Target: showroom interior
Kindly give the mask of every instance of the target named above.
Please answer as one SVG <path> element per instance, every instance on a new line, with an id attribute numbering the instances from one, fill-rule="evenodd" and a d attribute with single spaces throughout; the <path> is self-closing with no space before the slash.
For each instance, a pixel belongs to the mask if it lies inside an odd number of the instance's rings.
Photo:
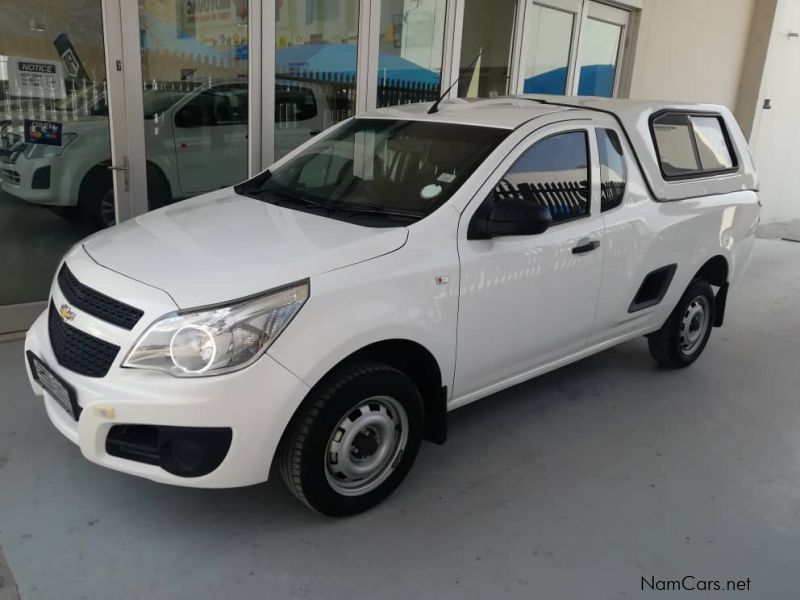
<path id="1" fill-rule="evenodd" d="M 783 598 L 800 539 L 800 409 L 796 406 L 800 279 L 800 205 L 794 177 L 800 146 L 796 113 L 800 102 L 800 0 L 31 0 L 0 0 L 0 378 L 6 389 L 0 402 L 0 600 L 15 577 L 23 598 L 76 597 L 250 597 L 273 588 L 277 597 L 376 597 L 590 597 L 640 593 L 639 576 L 754 576 L 762 587 L 752 597 Z M 21 339 L 46 306 L 51 283 L 63 254 L 87 235 L 161 207 L 241 182 L 335 123 L 377 108 L 431 100 L 491 98 L 526 93 L 719 103 L 730 108 L 746 136 L 759 173 L 761 217 L 756 255 L 740 294 L 730 304 L 727 328 L 715 340 L 716 355 L 678 384 L 643 358 L 633 342 L 499 394 L 496 401 L 457 412 L 447 447 L 423 446 L 427 467 L 384 511 L 337 523 L 306 516 L 275 486 L 228 490 L 184 490 L 128 480 L 116 473 L 95 473 L 68 442 L 53 437 L 26 384 Z M 27 143 L 33 126 L 44 123 L 61 138 L 57 145 Z M 28 172 L 17 167 L 20 152 L 34 165 Z M 471 452 L 476 447 L 496 447 L 501 455 Z M 3 518 L 3 506 L 14 507 L 16 519 Z"/>

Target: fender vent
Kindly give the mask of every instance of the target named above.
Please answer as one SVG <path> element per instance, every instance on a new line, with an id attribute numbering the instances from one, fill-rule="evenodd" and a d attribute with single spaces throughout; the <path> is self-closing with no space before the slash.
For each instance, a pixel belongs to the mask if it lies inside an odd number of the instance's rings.
<path id="1" fill-rule="evenodd" d="M 671 264 L 652 271 L 646 276 L 627 311 L 631 313 L 653 306 L 661 302 L 667 291 L 675 273 L 677 268 L 677 264 Z"/>

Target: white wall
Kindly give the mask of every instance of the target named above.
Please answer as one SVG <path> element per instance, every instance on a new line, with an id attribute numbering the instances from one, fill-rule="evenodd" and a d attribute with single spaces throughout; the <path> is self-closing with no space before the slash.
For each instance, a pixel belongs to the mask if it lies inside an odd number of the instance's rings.
<path id="1" fill-rule="evenodd" d="M 750 143 L 759 173 L 762 205 L 762 223 L 782 222 L 800 218 L 800 190 L 797 183 L 797 173 L 800 160 L 800 37 L 788 37 L 789 31 L 800 33 L 800 0 L 779 0 L 772 29 Z M 772 106 L 768 111 L 762 108 L 765 99 L 769 99 Z"/>
<path id="2" fill-rule="evenodd" d="M 714 102 L 735 109 L 742 67 L 747 47 L 751 16 L 756 0 L 644 0 L 634 55 L 630 92 L 631 98 Z"/>

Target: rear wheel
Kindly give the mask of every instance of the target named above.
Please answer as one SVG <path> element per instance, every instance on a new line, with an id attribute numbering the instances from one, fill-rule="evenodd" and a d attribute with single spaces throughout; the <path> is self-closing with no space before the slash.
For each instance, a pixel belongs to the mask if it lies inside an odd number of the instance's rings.
<path id="1" fill-rule="evenodd" d="M 652 356 L 663 366 L 669 368 L 683 368 L 693 363 L 703 351 L 711 334 L 711 329 L 714 322 L 714 295 L 710 284 L 702 279 L 695 279 L 691 283 L 666 322 L 660 330 L 648 336 L 649 349 Z"/>
<path id="2" fill-rule="evenodd" d="M 292 493 L 311 508 L 327 515 L 340 516 L 358 513 L 377 505 L 397 488 L 411 468 L 421 443 L 424 417 L 422 400 L 416 387 L 408 377 L 396 369 L 384 364 L 370 361 L 355 363 L 337 371 L 311 392 L 283 439 L 279 453 L 281 472 L 285 482 Z"/>

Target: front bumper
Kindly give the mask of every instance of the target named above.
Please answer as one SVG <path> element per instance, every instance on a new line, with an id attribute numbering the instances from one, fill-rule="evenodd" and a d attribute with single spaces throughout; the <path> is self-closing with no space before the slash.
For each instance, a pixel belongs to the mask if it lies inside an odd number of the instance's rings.
<path id="1" fill-rule="evenodd" d="M 107 375 L 101 378 L 81 375 L 60 366 L 51 347 L 48 332 L 47 313 L 42 313 L 26 335 L 25 350 L 35 353 L 54 372 L 74 388 L 82 411 L 77 422 L 36 382 L 26 361 L 29 379 L 35 393 L 43 399 L 47 414 L 54 426 L 79 447 L 84 457 L 93 462 L 109 468 L 163 483 L 193 487 L 219 488 L 243 486 L 265 481 L 279 441 L 294 412 L 308 392 L 308 387 L 266 353 L 250 367 L 229 374 L 203 378 L 177 378 L 162 372 L 122 368 L 120 364 L 133 342 L 120 344 L 122 349 Z M 106 443 L 109 432 L 114 425 L 152 425 L 162 427 L 229 428 L 232 433 L 230 447 L 218 467 L 206 475 L 195 477 L 183 477 L 172 474 L 160 466 L 113 456 L 107 452 Z M 79 259 L 69 262 L 70 269 L 86 284 L 90 268 L 95 270 L 95 278 L 111 283 L 118 278 L 126 280 L 125 285 L 145 285 Z M 94 334 L 113 326 L 80 313 L 74 322 Z M 155 319 L 147 309 L 141 323 L 128 334 L 134 338 Z M 57 307 L 63 299 L 55 283 L 52 294 Z M 152 303 L 146 300 L 141 306 L 148 308 Z M 155 298 L 157 290 L 149 288 Z"/>
<path id="2" fill-rule="evenodd" d="M 75 204 L 75 199 L 62 197 L 59 185 L 61 164 L 52 157 L 32 159 L 28 159 L 21 155 L 16 157 L 15 162 L 6 161 L 0 161 L 0 185 L 5 192 L 30 203 L 51 206 L 70 206 Z"/>

